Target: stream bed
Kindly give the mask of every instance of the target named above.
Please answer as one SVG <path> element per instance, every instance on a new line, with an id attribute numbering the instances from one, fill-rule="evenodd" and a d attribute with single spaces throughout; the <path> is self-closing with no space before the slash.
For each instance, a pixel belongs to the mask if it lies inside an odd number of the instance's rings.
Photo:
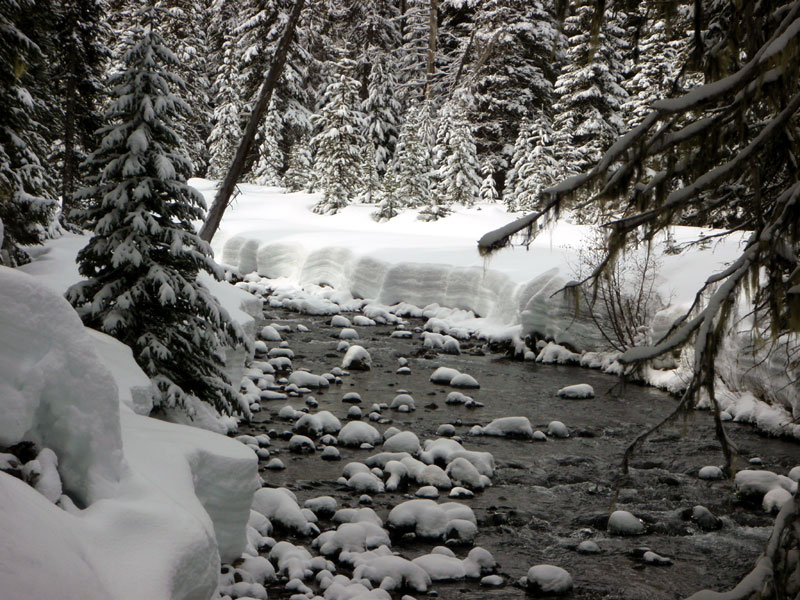
<path id="1" fill-rule="evenodd" d="M 475 544 L 492 552 L 507 583 L 503 588 L 486 588 L 471 580 L 435 584 L 428 594 L 447 599 L 526 598 L 529 593 L 514 584 L 531 566 L 544 563 L 560 566 L 571 574 L 575 585 L 569 598 L 660 599 L 683 598 L 702 588 L 729 590 L 752 567 L 770 531 L 774 519 L 761 508 L 738 500 L 731 479 L 708 481 L 697 478 L 700 467 L 724 463 L 710 413 L 696 411 L 655 433 L 634 455 L 629 476 L 621 480 L 619 467 L 625 448 L 634 437 L 666 416 L 676 406 L 676 399 L 661 391 L 632 384 L 621 386 L 618 378 L 578 367 L 545 365 L 514 360 L 490 351 L 478 340 L 461 341 L 461 355 L 438 354 L 424 347 L 419 332 L 407 340 L 390 337 L 396 326 L 356 327 L 359 343 L 371 353 L 372 370 L 353 371 L 338 384 L 312 393 L 321 410 L 329 410 L 345 424 L 350 405 L 341 400 L 345 393 L 358 392 L 365 418 L 372 403 L 390 403 L 401 388 L 413 396 L 417 409 L 413 412 L 382 411 L 390 423 L 370 423 L 382 432 L 390 426 L 414 432 L 420 440 L 435 439 L 440 424 L 453 424 L 466 449 L 492 452 L 497 466 L 492 486 L 460 501 L 472 507 L 479 524 Z M 306 397 L 291 397 L 287 400 L 265 401 L 251 423 L 240 426 L 240 434 L 272 433 L 271 453 L 285 462 L 285 471 L 259 469 L 266 485 L 287 487 L 295 493 L 301 506 L 306 499 L 327 495 L 335 497 L 341 507 L 358 507 L 359 494 L 337 483 L 345 463 L 364 460 L 381 449 L 340 448 L 341 461 L 322 461 L 320 454 L 290 454 L 286 435 L 293 423 L 278 418 L 278 411 L 287 404 L 303 410 Z M 343 353 L 337 351 L 340 328 L 329 326 L 330 319 L 269 308 L 261 325 L 276 323 L 291 325 L 292 331 L 280 333 L 294 353 L 293 366 L 321 374 L 341 365 Z M 800 461 L 800 446 L 792 441 L 765 437 L 749 426 L 727 423 L 727 432 L 738 449 L 737 468 L 749 468 L 749 459 L 761 459 L 758 468 L 785 474 Z M 552 420 L 562 421 L 569 429 L 570 437 L 543 442 L 469 435 L 470 427 L 504 416 L 527 416 L 534 428 L 544 431 Z M 430 383 L 429 377 L 437 366 L 453 367 L 476 378 L 481 389 L 461 391 L 486 405 L 477 409 L 444 403 L 452 387 Z M 606 531 L 607 515 L 617 509 L 629 510 L 646 523 L 646 534 L 633 537 L 610 536 Z M 371 507 L 385 520 L 392 507 L 414 496 L 415 485 L 403 492 L 375 494 Z M 722 520 L 719 530 L 702 530 L 686 513 L 701 504 Z M 428 553 L 438 544 L 399 540 L 391 548 L 409 559 Z M 558 398 L 557 390 L 574 383 L 590 383 L 597 397 L 581 400 Z M 668 566 L 647 565 L 642 559 L 644 547 L 672 560 Z M 575 547 L 586 538 L 597 542 L 601 552 L 581 555 Z M 407 357 L 411 374 L 397 374 L 398 357 Z M 270 598 L 289 598 L 291 593 L 278 586 L 269 590 Z M 410 319 L 407 328 L 423 327 L 424 321 Z M 465 557 L 470 548 L 453 548 L 459 558 Z M 311 549 L 311 538 L 292 540 Z M 299 322 L 310 331 L 297 332 Z M 322 520 L 320 530 L 332 527 Z M 448 501 L 445 491 L 439 501 Z"/>

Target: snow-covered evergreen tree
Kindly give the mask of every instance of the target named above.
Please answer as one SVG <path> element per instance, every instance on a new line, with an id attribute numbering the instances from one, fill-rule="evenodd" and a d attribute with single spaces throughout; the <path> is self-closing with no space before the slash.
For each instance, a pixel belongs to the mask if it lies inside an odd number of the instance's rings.
<path id="1" fill-rule="evenodd" d="M 596 162 L 604 152 L 625 128 L 620 113 L 622 103 L 628 95 L 620 85 L 622 78 L 622 31 L 614 20 L 623 18 L 618 13 L 608 14 L 605 19 L 594 41 L 592 30 L 596 3 L 592 0 L 580 0 L 571 7 L 572 13 L 565 19 L 564 30 L 569 40 L 568 60 L 556 82 L 556 92 L 558 99 L 554 107 L 555 115 L 553 126 L 556 135 L 558 157 L 567 172 L 580 172 Z"/>
<path id="2" fill-rule="evenodd" d="M 492 203 L 497 201 L 499 197 L 497 190 L 494 171 L 495 170 L 491 160 L 486 159 L 481 169 L 481 173 L 483 177 L 479 192 L 479 196 L 482 202 L 488 203 Z"/>
<path id="3" fill-rule="evenodd" d="M 74 207 L 74 193 L 81 180 L 80 165 L 86 158 L 87 144 L 91 144 L 94 133 L 100 125 L 102 117 L 100 106 L 103 100 L 102 80 L 109 56 L 108 41 L 110 33 L 106 24 L 106 15 L 109 8 L 105 0 L 62 0 L 54 4 L 56 21 L 54 25 L 57 50 L 51 53 L 55 60 L 49 61 L 48 69 L 55 88 L 52 103 L 54 112 L 58 115 L 59 125 L 56 137 L 56 152 L 51 154 L 50 161 L 61 165 L 60 187 L 62 202 L 61 221 L 68 224 L 70 218 L 69 213 Z"/>
<path id="4" fill-rule="evenodd" d="M 525 119 L 520 129 L 515 149 L 512 167 L 509 172 L 506 187 L 507 192 L 505 200 L 509 210 L 532 210 L 536 208 L 540 192 L 558 181 L 563 174 L 556 159 L 552 133 L 547 118 L 540 114 L 531 119 Z"/>
<path id="5" fill-rule="evenodd" d="M 131 347 L 138 363 L 153 380 L 160 393 L 159 407 L 186 406 L 195 397 L 210 403 L 221 413 L 249 411 L 224 373 L 224 346 L 243 342 L 243 332 L 229 317 L 208 289 L 196 279 L 202 269 L 220 279 L 222 270 L 212 261 L 210 247 L 195 234 L 193 223 L 203 218 L 204 198 L 186 183 L 191 164 L 176 129 L 177 114 L 188 107 L 172 90 L 182 88 L 182 80 L 173 74 L 177 61 L 175 55 L 167 49 L 155 26 L 160 12 L 151 4 L 134 12 L 140 24 L 135 25 L 121 63 L 123 68 L 109 79 L 113 98 L 106 114 L 107 123 L 99 132 L 103 140 L 88 161 L 93 173 L 81 196 L 91 202 L 82 219 L 95 233 L 78 257 L 80 273 L 87 279 L 71 287 L 66 294 L 88 326 L 109 333 Z"/>
<path id="6" fill-rule="evenodd" d="M 362 153 L 364 146 L 364 136 L 365 120 L 359 106 L 359 82 L 346 74 L 350 63 L 345 59 L 340 59 L 337 68 L 339 73 L 326 88 L 323 98 L 323 105 L 319 115 L 315 116 L 314 120 L 318 133 L 311 139 L 315 150 L 315 174 L 323 196 L 314 208 L 315 213 L 336 213 L 354 198 L 361 186 Z"/>
<path id="7" fill-rule="evenodd" d="M 302 191 L 313 191 L 313 156 L 307 139 L 302 138 L 297 140 L 290 151 L 287 169 L 283 178 L 283 184 L 286 189 L 293 192 Z"/>
<path id="8" fill-rule="evenodd" d="M 377 211 L 372 213 L 372 217 L 377 221 L 387 221 L 397 216 L 402 208 L 403 203 L 398 194 L 400 183 L 398 173 L 395 167 L 397 163 L 392 163 L 383 180 L 382 198 Z"/>
<path id="9" fill-rule="evenodd" d="M 208 138 L 208 151 L 209 157 L 208 176 L 213 179 L 222 179 L 230 166 L 242 133 L 241 117 L 243 109 L 242 90 L 240 84 L 236 39 L 232 33 L 235 25 L 235 15 L 232 3 L 221 0 L 215 1 L 211 30 L 219 49 L 214 54 L 218 64 L 213 83 L 213 125 Z"/>
<path id="10" fill-rule="evenodd" d="M 373 144 L 369 142 L 362 158 L 362 186 L 358 198 L 360 202 L 368 204 L 378 204 L 382 201 L 383 195 L 383 189 L 377 166 L 376 152 Z"/>
<path id="11" fill-rule="evenodd" d="M 534 111 L 551 106 L 553 98 L 553 87 L 563 56 L 563 43 L 555 13 L 554 3 L 541 0 L 487 0 L 481 3 L 476 19 L 476 56 L 486 58 L 475 73 L 471 86 L 475 99 L 475 109 L 472 119 L 476 127 L 475 135 L 481 155 L 488 153 L 495 155 L 495 160 L 511 158 L 505 150 L 512 147 L 522 118 Z"/>
<path id="12" fill-rule="evenodd" d="M 33 0 L 0 0 L 0 218 L 5 228 L 0 254 L 0 265 L 13 266 L 27 262 L 29 258 L 22 246 L 40 243 L 43 231 L 54 210 L 53 182 L 43 161 L 46 151 L 46 142 L 43 136 L 45 125 L 39 121 L 44 115 L 44 103 L 39 93 L 41 86 L 37 80 L 42 74 L 42 56 L 40 48 L 30 37 L 31 17 L 36 15 Z"/>
<path id="13" fill-rule="evenodd" d="M 277 186 L 281 184 L 283 167 L 283 153 L 280 146 L 282 125 L 280 115 L 276 110 L 272 102 L 261 128 L 261 138 L 258 148 L 258 160 L 252 175 L 252 180 L 259 185 Z"/>
<path id="14" fill-rule="evenodd" d="M 433 120 L 430 107 L 426 104 L 421 104 L 409 110 L 400 132 L 393 162 L 387 177 L 391 174 L 395 183 L 384 183 L 387 196 L 393 195 L 391 202 L 399 207 L 424 207 L 432 204 L 433 186 L 432 178 L 433 174 L 432 162 L 433 158 Z"/>
<path id="15" fill-rule="evenodd" d="M 436 158 L 438 168 L 437 179 L 437 190 L 432 213 L 441 214 L 439 207 L 455 204 L 465 206 L 472 206 L 477 198 L 481 184 L 476 148 L 472 135 L 471 126 L 467 118 L 466 103 L 460 99 L 445 105 L 441 113 Z"/>
<path id="16" fill-rule="evenodd" d="M 397 90 L 397 84 L 394 74 L 394 67 L 388 54 L 384 53 L 377 53 L 369 75 L 368 88 L 368 95 L 362 105 L 362 109 L 366 116 L 367 122 L 367 139 L 375 148 L 375 166 L 379 175 L 384 176 L 395 149 L 399 127 L 399 117 L 401 110 L 400 101 L 396 98 Z"/>

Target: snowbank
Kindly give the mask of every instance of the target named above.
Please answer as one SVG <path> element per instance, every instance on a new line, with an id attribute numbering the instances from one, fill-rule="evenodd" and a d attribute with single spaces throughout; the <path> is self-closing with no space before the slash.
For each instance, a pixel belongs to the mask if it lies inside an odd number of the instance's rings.
<path id="1" fill-rule="evenodd" d="M 0 447 L 26 440 L 56 452 L 63 488 L 77 508 L 68 512 L 50 504 L 29 487 L 0 473 L 0 493 L 3 509 L 0 513 L 0 590 L 14 598 L 72 597 L 124 599 L 155 598 L 181 599 L 210 597 L 216 589 L 221 557 L 228 561 L 242 554 L 251 497 L 258 484 L 256 456 L 241 443 L 201 430 L 167 423 L 136 414 L 135 389 L 144 381 L 130 355 L 102 336 L 90 337 L 70 304 L 25 273 L 0 267 L 0 396 L 4 401 L 4 417 L 0 422 Z"/>

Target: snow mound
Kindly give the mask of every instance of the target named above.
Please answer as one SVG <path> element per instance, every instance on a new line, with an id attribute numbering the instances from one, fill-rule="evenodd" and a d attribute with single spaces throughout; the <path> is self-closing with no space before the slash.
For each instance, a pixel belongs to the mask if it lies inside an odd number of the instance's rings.
<path id="1" fill-rule="evenodd" d="M 339 433 L 338 438 L 338 444 L 344 446 L 359 447 L 365 443 L 374 446 L 380 443 L 382 439 L 381 434 L 372 426 L 367 423 L 359 421 L 352 421 L 343 426 Z"/>
<path id="2" fill-rule="evenodd" d="M 529 590 L 538 594 L 542 594 L 563 595 L 569 592 L 573 586 L 572 578 L 568 572 L 562 568 L 550 565 L 537 565 L 530 568 L 526 577 L 526 584 Z"/>
<path id="3" fill-rule="evenodd" d="M 354 569 L 354 579 L 366 579 L 385 590 L 390 591 L 406 588 L 422 593 L 427 591 L 432 582 L 427 572 L 417 564 L 398 556 L 380 556 L 361 563 Z"/>
<path id="4" fill-rule="evenodd" d="M 622 510 L 617 510 L 610 515 L 607 526 L 608 532 L 612 534 L 625 536 L 640 535 L 645 532 L 645 527 L 643 522 L 630 512 Z"/>
<path id="5" fill-rule="evenodd" d="M 458 518 L 477 525 L 474 514 L 468 506 L 453 502 L 438 504 L 434 501 L 429 499 L 415 499 L 406 501 L 396 506 L 389 512 L 388 525 L 390 529 L 400 532 L 412 532 L 421 538 L 438 539 L 443 538 L 450 523 Z"/>
<path id="6" fill-rule="evenodd" d="M 352 345 L 347 350 L 342 362 L 342 369 L 361 370 L 369 370 L 371 366 L 371 358 L 366 349 L 359 345 Z"/>
<path id="7" fill-rule="evenodd" d="M 384 451 L 391 452 L 405 452 L 414 456 L 418 455 L 421 449 L 420 443 L 417 435 L 409 431 L 403 431 L 392 436 L 384 442 L 383 447 Z"/>
<path id="8" fill-rule="evenodd" d="M 557 394 L 559 397 L 571 399 L 584 399 L 593 398 L 595 394 L 591 385 L 587 384 L 575 384 L 564 387 L 558 390 Z"/>
<path id="9" fill-rule="evenodd" d="M 253 496 L 252 509 L 268 518 L 276 526 L 304 535 L 317 535 L 319 531 L 315 524 L 308 519 L 308 514 L 302 511 L 297 502 L 296 497 L 291 491 L 285 488 L 260 488 Z"/>
<path id="10" fill-rule="evenodd" d="M 430 375 L 430 381 L 434 383 L 449 385 L 453 379 L 461 373 L 458 370 L 447 367 L 439 367 Z"/>
<path id="11" fill-rule="evenodd" d="M 502 417 L 494 420 L 481 429 L 482 435 L 487 435 L 501 437 L 512 437 L 528 439 L 532 438 L 533 434 L 533 429 L 527 417 Z"/>

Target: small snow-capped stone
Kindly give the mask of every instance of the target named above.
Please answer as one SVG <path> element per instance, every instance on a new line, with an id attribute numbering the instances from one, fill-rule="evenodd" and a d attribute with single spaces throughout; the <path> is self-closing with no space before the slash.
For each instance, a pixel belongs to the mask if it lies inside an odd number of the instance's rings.
<path id="1" fill-rule="evenodd" d="M 428 485 L 419 488 L 414 495 L 420 498 L 428 498 L 435 499 L 439 497 L 439 493 L 438 489 L 434 486 Z"/>
<path id="2" fill-rule="evenodd" d="M 534 593 L 538 593 L 556 595 L 563 595 L 569 592 L 573 586 L 572 578 L 568 572 L 562 568 L 551 565 L 537 565 L 529 568 L 526 578 L 526 587 Z"/>
<path id="3" fill-rule="evenodd" d="M 362 417 L 362 413 L 361 409 L 357 406 L 351 406 L 348 410 L 347 415 L 347 419 L 352 420 L 360 420 Z"/>
<path id="4" fill-rule="evenodd" d="M 366 349 L 359 345 L 352 345 L 347 351 L 342 362 L 342 368 L 354 370 L 369 370 L 371 366 L 371 358 Z"/>
<path id="5" fill-rule="evenodd" d="M 351 323 L 349 319 L 348 319 L 342 315 L 335 315 L 331 318 L 330 325 L 332 327 L 339 327 L 346 328 L 351 327 Z"/>
<path id="6" fill-rule="evenodd" d="M 272 458 L 265 466 L 266 469 L 273 470 L 281 470 L 285 469 L 285 465 L 280 459 L 276 458 Z"/>
<path id="7" fill-rule="evenodd" d="M 448 464 L 445 472 L 450 478 L 452 482 L 473 489 L 481 490 L 491 485 L 491 481 L 485 475 L 481 475 L 474 465 L 464 457 L 456 457 Z"/>
<path id="8" fill-rule="evenodd" d="M 276 348 L 271 348 L 268 352 L 268 357 L 272 359 L 275 358 L 285 358 L 290 359 L 294 358 L 294 353 L 291 349 L 283 347 Z"/>
<path id="9" fill-rule="evenodd" d="M 348 487 L 359 493 L 366 493 L 373 494 L 382 493 L 384 490 L 384 484 L 380 479 L 370 472 L 359 472 L 350 477 L 347 483 Z"/>
<path id="10" fill-rule="evenodd" d="M 326 378 L 303 371 L 294 371 L 288 378 L 288 382 L 301 387 L 314 388 L 326 388 L 329 386 L 329 382 Z"/>
<path id="11" fill-rule="evenodd" d="M 256 355 L 262 355 L 268 353 L 268 349 L 267 344 L 260 340 L 256 340 L 254 344 L 254 350 Z"/>
<path id="12" fill-rule="evenodd" d="M 448 522 L 445 532 L 445 538 L 447 543 L 464 544 L 472 545 L 477 534 L 478 530 L 476 524 L 466 519 L 454 519 Z"/>
<path id="13" fill-rule="evenodd" d="M 696 523 L 703 531 L 712 531 L 721 529 L 722 525 L 723 525 L 722 520 L 715 516 L 710 510 L 703 506 L 699 505 L 693 507 L 691 514 L 691 520 Z"/>
<path id="14" fill-rule="evenodd" d="M 351 421 L 344 426 L 339 433 L 338 438 L 339 445 L 344 446 L 354 446 L 359 447 L 364 443 L 374 446 L 382 441 L 382 436 L 374 427 L 362 421 Z"/>
<path id="15" fill-rule="evenodd" d="M 642 558 L 645 563 L 650 564 L 662 566 L 667 566 L 672 564 L 672 560 L 669 558 L 660 555 L 650 550 L 648 550 L 643 554 Z"/>
<path id="16" fill-rule="evenodd" d="M 308 437 L 301 435 L 294 435 L 290 438 L 289 445 L 289 451 L 297 453 L 311 453 L 315 452 L 315 447 L 313 441 Z"/>
<path id="17" fill-rule="evenodd" d="M 416 434 L 409 431 L 395 433 L 385 440 L 383 445 L 383 449 L 388 452 L 406 452 L 414 456 L 420 453 L 421 447 L 420 442 Z"/>
<path id="18" fill-rule="evenodd" d="M 340 452 L 335 446 L 329 445 L 324 448 L 321 454 L 321 459 L 331 461 L 340 460 Z"/>
<path id="19" fill-rule="evenodd" d="M 349 392 L 344 394 L 342 398 L 342 402 L 348 403 L 357 404 L 361 403 L 362 401 L 360 394 L 353 392 Z"/>
<path id="20" fill-rule="evenodd" d="M 399 357 L 398 359 L 398 363 L 400 367 L 403 367 L 408 365 L 408 359 L 405 357 Z"/>
<path id="21" fill-rule="evenodd" d="M 332 517 L 338 508 L 338 503 L 336 499 L 330 496 L 322 496 L 320 497 L 312 498 L 305 501 L 303 507 L 308 509 L 315 513 L 319 518 L 328 518 Z"/>
<path id="22" fill-rule="evenodd" d="M 515 417 L 502 417 L 494 420 L 482 428 L 482 434 L 486 435 L 502 437 L 515 437 L 529 439 L 533 436 L 533 429 L 527 417 Z"/>
<path id="23" fill-rule="evenodd" d="M 533 431 L 532 438 L 535 442 L 536 441 L 546 442 L 548 439 L 545 433 L 539 430 Z"/>
<path id="24" fill-rule="evenodd" d="M 454 436 L 456 432 L 455 427 L 451 424 L 442 424 L 437 428 L 436 435 L 442 437 L 450 437 Z"/>
<path id="25" fill-rule="evenodd" d="M 434 371 L 430 377 L 430 381 L 434 383 L 448 385 L 456 376 L 461 375 L 459 371 L 453 368 L 445 367 L 439 367 Z"/>
<path id="26" fill-rule="evenodd" d="M 396 370 L 396 374 L 401 375 L 408 375 L 412 372 L 410 368 L 406 366 L 402 367 L 401 367 Z"/>
<path id="27" fill-rule="evenodd" d="M 464 388 L 479 388 L 480 386 L 475 378 L 465 373 L 460 373 L 451 379 L 449 384 L 453 387 Z"/>
<path id="28" fill-rule="evenodd" d="M 717 466 L 709 465 L 701 468 L 698 473 L 698 478 L 708 480 L 713 480 L 722 479 L 724 476 L 723 472 L 721 468 Z"/>
<path id="29" fill-rule="evenodd" d="M 449 498 L 471 498 L 475 495 L 473 492 L 465 488 L 461 487 L 453 487 L 449 494 Z"/>
<path id="30" fill-rule="evenodd" d="M 447 396 L 445 400 L 446 404 L 457 405 L 462 405 L 474 399 L 460 392 L 456 391 L 451 391 Z"/>
<path id="31" fill-rule="evenodd" d="M 350 347 L 350 343 L 345 340 L 341 340 L 337 345 L 337 352 L 346 352 Z"/>
<path id="32" fill-rule="evenodd" d="M 358 334 L 356 330 L 351 328 L 341 328 L 339 335 L 339 340 L 355 340 L 359 338 Z"/>
<path id="33" fill-rule="evenodd" d="M 738 492 L 744 496 L 763 496 L 771 490 L 780 487 L 791 493 L 796 491 L 798 483 L 788 477 L 764 470 L 744 470 L 737 473 L 734 479 L 734 484 Z"/>
<path id="34" fill-rule="evenodd" d="M 279 333 L 273 325 L 267 325 L 261 329 L 260 336 L 263 340 L 274 342 L 280 342 L 282 339 Z"/>
<path id="35" fill-rule="evenodd" d="M 595 394 L 591 385 L 587 384 L 574 384 L 562 388 L 558 390 L 557 394 L 559 397 L 571 399 L 584 399 L 593 398 Z"/>
<path id="36" fill-rule="evenodd" d="M 793 494 L 781 487 L 773 488 L 765 494 L 762 503 L 763 509 L 767 512 L 777 513 L 783 506 L 786 502 L 790 502 L 793 498 Z"/>
<path id="37" fill-rule="evenodd" d="M 547 434 L 553 437 L 561 438 L 565 438 L 569 437 L 569 430 L 562 422 L 558 421 L 551 421 L 548 426 Z"/>
<path id="38" fill-rule="evenodd" d="M 390 335 L 390 337 L 400 339 L 410 339 L 413 335 L 411 331 L 403 330 L 394 330 Z"/>
<path id="39" fill-rule="evenodd" d="M 286 420 L 296 420 L 300 418 L 304 413 L 299 412 L 290 405 L 286 405 L 280 409 L 278 414 L 278 418 Z"/>
<path id="40" fill-rule="evenodd" d="M 748 460 L 750 465 L 759 466 L 763 465 L 763 460 L 759 457 L 753 457 Z"/>
<path id="41" fill-rule="evenodd" d="M 367 317 L 363 315 L 357 315 L 352 319 L 353 325 L 360 326 L 374 326 L 377 324 L 374 320 Z"/>
<path id="42" fill-rule="evenodd" d="M 282 527 L 286 529 L 295 531 L 303 535 L 315 535 L 320 532 L 314 523 L 317 519 L 310 510 L 300 508 L 297 503 L 296 496 L 289 490 L 285 488 L 261 488 L 253 495 L 252 509 L 265 516 L 273 525 Z"/>
<path id="43" fill-rule="evenodd" d="M 504 585 L 504 580 L 502 576 L 498 575 L 489 575 L 484 577 L 480 581 L 480 585 L 488 587 L 500 587 Z"/>
<path id="44" fill-rule="evenodd" d="M 583 540 L 576 548 L 577 552 L 584 554 L 595 554 L 600 552 L 600 548 L 596 542 L 592 540 Z"/>
<path id="45" fill-rule="evenodd" d="M 608 533 L 625 536 L 642 535 L 645 531 L 645 527 L 642 521 L 630 512 L 622 510 L 617 510 L 610 515 L 607 526 Z"/>
<path id="46" fill-rule="evenodd" d="M 400 393 L 395 396 L 390 404 L 390 408 L 396 410 L 400 410 L 404 406 L 408 407 L 407 410 L 412 411 L 416 409 L 413 397 L 406 393 Z"/>
<path id="47" fill-rule="evenodd" d="M 419 566 L 399 556 L 389 556 L 377 557 L 359 564 L 354 571 L 354 580 L 367 579 L 374 585 L 391 592 L 396 589 L 408 588 L 421 593 L 426 592 L 431 584 L 431 579 L 427 572 Z"/>
<path id="48" fill-rule="evenodd" d="M 306 326 L 302 324 L 298 324 L 296 328 L 297 331 L 303 333 L 310 331 L 308 330 L 310 329 Z"/>
<path id="49" fill-rule="evenodd" d="M 332 435 L 328 434 L 321 437 L 319 441 L 321 445 L 325 446 L 336 445 L 338 441 L 336 437 Z"/>
<path id="50" fill-rule="evenodd" d="M 800 466 L 796 466 L 791 469 L 787 475 L 790 479 L 796 482 L 800 482 Z"/>

